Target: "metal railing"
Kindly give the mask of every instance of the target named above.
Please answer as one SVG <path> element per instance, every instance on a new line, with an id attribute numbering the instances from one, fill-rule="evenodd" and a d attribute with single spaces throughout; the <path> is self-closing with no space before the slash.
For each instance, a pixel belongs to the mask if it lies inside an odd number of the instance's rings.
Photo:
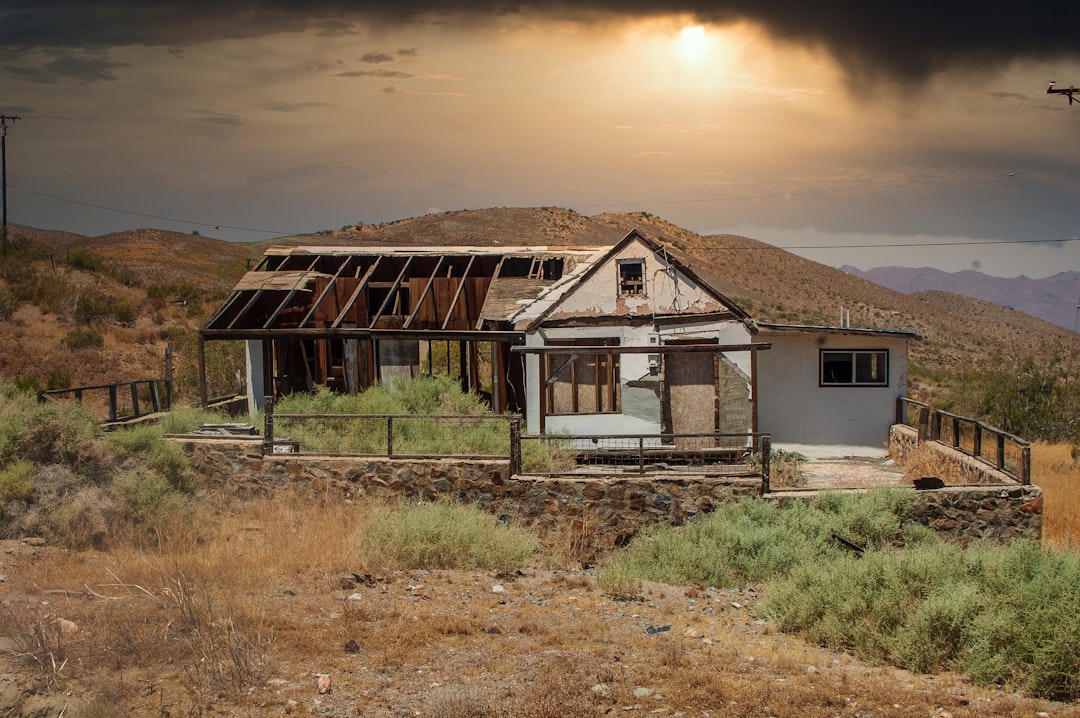
<path id="1" fill-rule="evenodd" d="M 936 409 L 925 403 L 903 397 L 898 397 L 896 422 L 917 429 L 919 442 L 934 441 L 964 453 L 987 465 L 999 470 L 1024 485 L 1030 484 L 1031 468 L 1030 445 L 1028 441 L 976 419 Z"/>
<path id="2" fill-rule="evenodd" d="M 545 475 L 568 473 L 644 473 L 669 470 L 721 471 L 728 474 L 739 471 L 735 467 L 745 466 L 747 475 L 757 475 L 757 470 L 748 468 L 751 463 L 759 463 L 767 483 L 770 440 L 769 434 L 663 433 L 662 434 L 594 435 L 531 434 L 521 436 L 522 473 Z M 760 460 L 751 461 L 752 455 L 761 453 Z"/>
<path id="3" fill-rule="evenodd" d="M 60 403 L 63 398 L 72 397 L 76 403 L 86 406 L 91 412 L 107 414 L 107 418 L 99 419 L 100 423 L 107 424 L 129 421 L 153 414 L 171 410 L 173 386 L 172 379 L 165 379 L 148 379 L 39 391 L 38 396 L 39 403 L 49 401 Z"/>
<path id="4" fill-rule="evenodd" d="M 507 459 L 515 467 L 515 447 L 520 450 L 520 417 L 513 415 L 421 415 L 302 413 L 281 413 L 276 411 L 273 397 L 265 397 L 264 402 L 263 450 L 265 454 L 290 453 L 341 456 L 384 456 L 390 458 Z"/>

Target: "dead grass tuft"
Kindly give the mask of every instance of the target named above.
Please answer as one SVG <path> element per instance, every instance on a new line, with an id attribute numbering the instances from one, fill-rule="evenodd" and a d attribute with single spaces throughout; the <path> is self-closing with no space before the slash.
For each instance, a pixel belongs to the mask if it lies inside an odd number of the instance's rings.
<path id="1" fill-rule="evenodd" d="M 961 468 L 956 462 L 945 460 L 940 452 L 927 445 L 920 445 L 906 457 L 903 466 L 906 481 L 913 484 L 916 479 L 927 477 L 936 477 L 942 480 L 946 485 L 967 483 L 967 481 Z"/>
<path id="2" fill-rule="evenodd" d="M 1053 444 L 1038 442 L 1032 445 L 1032 482 L 1043 490 L 1043 542 L 1062 548 L 1080 546 L 1080 461 L 1075 456 L 1078 447 L 1065 443 Z"/>

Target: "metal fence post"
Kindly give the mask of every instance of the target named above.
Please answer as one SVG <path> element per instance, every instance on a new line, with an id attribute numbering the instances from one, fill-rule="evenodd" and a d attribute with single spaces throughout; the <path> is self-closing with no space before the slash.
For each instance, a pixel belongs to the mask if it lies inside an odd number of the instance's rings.
<path id="1" fill-rule="evenodd" d="M 274 406 L 274 400 L 273 396 L 264 396 L 264 425 L 263 456 L 273 454 L 274 430 L 274 422 L 273 418 Z"/>
<path id="2" fill-rule="evenodd" d="M 639 473 L 644 474 L 644 452 L 643 447 L 644 439 L 641 435 L 638 438 L 638 451 L 639 469 Z"/>
<path id="3" fill-rule="evenodd" d="M 509 422 L 510 453 L 509 456 L 509 470 L 511 477 L 521 472 L 522 457 L 521 436 L 520 417 L 512 417 Z"/>
<path id="4" fill-rule="evenodd" d="M 387 416 L 387 456 L 392 458 L 393 452 L 393 416 Z"/>
<path id="5" fill-rule="evenodd" d="M 764 435 L 761 441 L 761 465 L 762 487 L 762 495 L 770 493 L 771 489 L 770 483 L 771 479 L 771 469 L 770 465 L 771 455 L 771 435 Z"/>
<path id="6" fill-rule="evenodd" d="M 1031 450 L 1030 446 L 1025 446 L 1021 448 L 1021 464 L 1020 468 L 1021 482 L 1022 485 L 1030 485 L 1031 481 Z"/>

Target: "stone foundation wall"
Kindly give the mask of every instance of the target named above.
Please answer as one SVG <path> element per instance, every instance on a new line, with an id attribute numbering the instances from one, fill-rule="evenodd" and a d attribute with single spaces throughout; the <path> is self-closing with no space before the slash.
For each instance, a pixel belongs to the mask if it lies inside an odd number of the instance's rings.
<path id="1" fill-rule="evenodd" d="M 373 459 L 286 455 L 262 456 L 260 440 L 184 438 L 177 441 L 208 489 L 240 498 L 272 495 L 285 487 L 303 494 L 345 500 L 369 497 L 378 499 L 446 497 L 477 504 L 497 514 L 504 514 L 542 533 L 570 528 L 576 531 L 588 530 L 599 536 L 602 543 L 623 544 L 642 528 L 658 523 L 681 524 L 695 515 L 711 511 L 715 505 L 761 492 L 758 478 L 722 477 L 683 474 L 616 477 L 510 477 L 506 460 Z M 1013 482 L 1011 486 L 952 487 L 934 491 L 919 491 L 905 520 L 926 525 L 938 532 L 962 542 L 978 539 L 1006 540 L 1018 537 L 1041 538 L 1041 491 L 1035 486 L 1020 487 Z"/>
<path id="2" fill-rule="evenodd" d="M 207 488 L 241 498 L 272 495 L 278 489 L 289 488 L 304 494 L 338 497 L 345 500 L 363 497 L 382 499 L 409 497 L 429 499 L 447 497 L 479 505 L 498 514 L 506 514 L 542 533 L 571 525 L 608 535 L 610 543 L 622 543 L 643 527 L 659 523 L 681 524 L 694 515 L 710 511 L 717 504 L 760 493 L 760 480 L 756 478 L 686 475 L 568 478 L 520 477 L 510 480 L 508 461 L 354 458 L 261 454 L 261 442 L 247 439 L 200 439 L 184 437 L 176 440 Z"/>

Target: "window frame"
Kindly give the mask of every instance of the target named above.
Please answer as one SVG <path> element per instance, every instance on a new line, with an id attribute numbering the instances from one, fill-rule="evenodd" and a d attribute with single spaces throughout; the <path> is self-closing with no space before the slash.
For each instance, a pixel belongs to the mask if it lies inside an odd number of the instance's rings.
<path id="1" fill-rule="evenodd" d="M 574 340 L 548 340 L 547 346 L 566 348 L 565 352 L 543 354 L 540 360 L 546 362 L 543 373 L 549 382 L 543 389 L 545 393 L 546 416 L 579 416 L 621 414 L 620 363 L 618 349 L 621 342 L 617 336 Z M 559 373 L 569 377 L 570 390 L 570 411 L 556 409 L 556 385 L 559 381 L 550 381 L 553 375 L 573 353 L 574 346 L 603 346 L 612 348 L 609 352 L 580 355 Z M 580 407 L 580 390 L 594 390 L 600 411 L 583 411 Z M 588 383 L 579 382 L 578 362 L 586 362 L 594 376 L 593 381 Z M 602 377 L 607 380 L 601 382 Z"/>
<path id="2" fill-rule="evenodd" d="M 884 348 L 861 348 L 857 349 L 841 348 L 820 348 L 819 353 L 818 371 L 820 388 L 881 388 L 889 386 L 889 350 Z M 826 381 L 826 355 L 850 354 L 850 381 Z M 879 381 L 859 381 L 859 374 L 858 357 L 869 355 L 883 360 L 883 379 Z"/>
<path id="3" fill-rule="evenodd" d="M 617 280 L 618 296 L 623 297 L 647 297 L 646 266 L 646 260 L 643 256 L 639 258 L 626 258 L 617 260 Z M 640 279 L 636 280 L 624 278 L 623 268 L 632 265 L 640 265 Z M 632 289 L 638 285 L 640 285 L 636 292 Z"/>

